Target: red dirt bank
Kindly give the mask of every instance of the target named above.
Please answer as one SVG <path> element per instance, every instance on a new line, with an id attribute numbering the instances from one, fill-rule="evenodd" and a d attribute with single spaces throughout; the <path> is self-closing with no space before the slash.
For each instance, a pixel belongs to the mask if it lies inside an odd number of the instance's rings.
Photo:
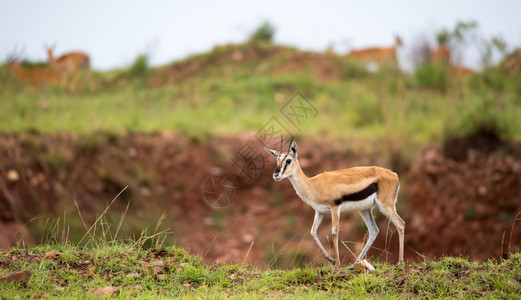
<path id="1" fill-rule="evenodd" d="M 20 233 L 25 232 L 24 243 L 30 244 L 41 240 L 42 229 L 37 227 L 37 221 L 27 222 L 36 216 L 43 216 L 40 220 L 57 219 L 66 211 L 71 224 L 70 239 L 80 239 L 85 231 L 74 206 L 75 200 L 89 225 L 119 191 L 129 185 L 111 210 L 114 214 L 109 218 L 116 226 L 128 202 L 130 206 L 125 221 L 124 235 L 137 234 L 145 227 L 154 228 L 162 212 L 168 212 L 162 227 L 170 227 L 173 233 L 168 240 L 177 242 L 209 261 L 236 262 L 248 261 L 260 266 L 272 265 L 287 266 L 313 261 L 326 264 L 309 233 L 314 213 L 296 195 L 289 182 L 275 183 L 271 178 L 273 163 L 252 134 L 232 137 L 218 136 L 201 142 L 171 133 L 110 135 L 102 133 L 80 137 L 67 134 L 51 135 L 28 134 L 1 134 L 0 142 L 0 247 L 10 247 L 20 240 Z M 440 146 L 425 151 L 407 174 L 403 173 L 399 209 L 406 222 L 406 257 L 416 259 L 415 250 L 430 257 L 446 254 L 464 254 L 481 259 L 502 253 L 520 246 L 521 229 L 519 223 L 512 227 L 516 214 L 521 208 L 521 156 L 495 151 L 486 153 L 470 149 L 468 158 L 458 161 L 446 157 Z M 377 165 L 391 167 L 382 153 L 361 154 L 338 143 L 326 143 L 318 141 L 303 141 L 299 143 L 301 164 L 308 175 L 323 171 L 358 165 Z M 207 204 L 203 196 L 204 182 L 217 169 L 233 177 L 239 194 L 228 207 L 216 209 Z M 247 142 L 255 146 L 264 159 L 264 167 L 252 182 L 240 176 L 241 171 L 231 163 L 231 157 Z M 386 218 L 377 217 L 381 231 L 370 254 L 395 261 L 397 250 L 397 238 L 395 233 L 391 241 Z M 346 243 L 356 254 L 366 230 L 358 214 L 343 217 L 340 233 Z M 330 232 L 330 223 L 326 220 L 318 232 L 325 242 Z M 344 247 L 343 254 L 346 264 L 354 259 Z M 380 249 L 388 249 L 388 255 Z"/>

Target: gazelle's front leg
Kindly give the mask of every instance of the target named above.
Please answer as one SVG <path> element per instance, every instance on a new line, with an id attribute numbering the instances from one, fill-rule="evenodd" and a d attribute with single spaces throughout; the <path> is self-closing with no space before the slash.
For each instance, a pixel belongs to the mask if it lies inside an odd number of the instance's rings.
<path id="1" fill-rule="evenodd" d="M 336 271 L 339 269 L 340 265 L 339 249 L 338 244 L 339 219 L 340 215 L 340 210 L 339 206 L 333 206 L 332 208 L 331 206 L 332 226 L 332 235 L 335 252 L 335 255 L 336 263 L 334 266 L 334 271 Z"/>
<path id="2" fill-rule="evenodd" d="M 311 230 L 311 234 L 314 239 L 326 258 L 327 259 L 333 263 L 335 263 L 335 259 L 331 257 L 327 251 L 326 251 L 317 235 L 317 230 L 321 223 L 324 216 L 324 214 L 319 212 L 320 211 L 315 211 L 315 215 L 313 224 Z"/>

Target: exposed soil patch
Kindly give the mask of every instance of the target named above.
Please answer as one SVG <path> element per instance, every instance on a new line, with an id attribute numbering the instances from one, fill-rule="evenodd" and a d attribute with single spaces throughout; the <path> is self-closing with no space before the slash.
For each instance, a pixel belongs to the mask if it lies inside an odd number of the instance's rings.
<path id="1" fill-rule="evenodd" d="M 112 135 L 101 133 L 85 136 L 66 134 L 48 135 L 26 133 L 22 134 L 1 134 L 0 142 L 0 247 L 9 247 L 22 242 L 29 245 L 40 242 L 51 230 L 43 228 L 47 220 L 66 219 L 70 226 L 67 232 L 69 240 L 78 241 L 86 232 L 76 209 L 76 203 L 89 226 L 119 192 L 127 187 L 111 209 L 109 220 L 115 230 L 128 204 L 128 210 L 120 236 L 139 236 L 143 227 L 154 228 L 163 212 L 168 213 L 161 228 L 169 227 L 173 233 L 167 240 L 188 248 L 194 254 L 203 255 L 207 262 L 250 262 L 260 267 L 271 266 L 287 267 L 311 262 L 326 263 L 309 233 L 314 211 L 300 200 L 288 181 L 274 182 L 271 177 L 275 163 L 251 133 L 235 136 L 217 136 L 201 141 L 170 133 Z M 406 220 L 406 258 L 417 259 L 416 251 L 432 257 L 446 254 L 464 254 L 483 259 L 520 246 L 521 227 L 512 225 L 520 208 L 521 158 L 518 154 L 504 154 L 500 149 L 489 152 L 470 150 L 463 161 L 446 157 L 441 146 L 427 149 L 408 174 L 401 173 L 402 188 L 398 206 L 400 215 Z M 299 141 L 299 162 L 308 176 L 324 171 L 363 165 L 390 167 L 392 159 L 376 144 L 360 151 L 340 142 L 316 141 Z M 397 235 L 387 219 L 377 214 L 380 234 L 369 254 L 395 261 L 398 247 Z M 353 253 L 358 253 L 367 230 L 358 214 L 344 214 L 339 234 Z M 203 192 L 210 176 L 219 173 L 227 174 L 232 180 L 230 192 L 235 193 L 229 206 L 209 201 Z M 263 163 L 256 176 L 250 181 L 233 162 L 234 155 L 247 143 L 251 144 L 261 156 Z M 319 231 L 319 235 L 330 252 L 330 220 L 326 218 Z M 351 263 L 355 257 L 341 244 L 345 264 Z"/>
<path id="2" fill-rule="evenodd" d="M 408 246 L 430 257 L 443 255 L 465 255 L 482 260 L 494 256 L 501 256 L 513 251 L 518 251 L 521 247 L 521 144 L 509 144 L 500 140 L 491 132 L 482 132 L 472 137 L 456 139 L 442 147 L 436 146 L 426 149 L 420 159 L 411 170 L 408 177 L 409 219 L 406 237 Z"/>
<path id="3" fill-rule="evenodd" d="M 75 202 L 89 226 L 119 192 L 128 186 L 110 210 L 112 226 L 116 227 L 128 203 L 130 204 L 120 236 L 127 234 L 138 236 L 144 227 L 154 228 L 163 212 L 168 212 L 162 228 L 169 227 L 173 233 L 168 240 L 185 246 L 195 254 L 203 255 L 207 261 L 248 261 L 260 266 L 286 266 L 324 260 L 309 234 L 314 212 L 298 198 L 289 182 L 274 182 L 271 177 L 274 165 L 273 158 L 264 152 L 252 133 L 239 136 L 217 136 L 201 142 L 176 134 L 168 133 L 115 135 L 102 133 L 79 137 L 71 134 L 43 135 L 36 133 L 19 134 L 3 134 L 0 139 L 0 167 L 1 183 L 4 187 L 0 192 L 0 224 L 4 228 L 1 247 L 8 247 L 20 243 L 30 245 L 42 240 L 42 235 L 49 235 L 50 228 L 38 228 L 37 224 L 50 227 L 48 220 L 63 220 L 64 210 L 69 215 L 65 218 L 74 226 L 68 231 L 69 240 L 77 241 L 86 233 L 76 209 Z M 359 154 L 339 143 L 329 143 L 304 141 L 300 143 L 300 163 L 310 175 L 322 171 L 357 165 L 386 164 L 378 150 L 370 154 Z M 230 175 L 238 192 L 229 205 L 218 209 L 206 201 L 203 190 L 210 176 L 216 172 Z M 250 181 L 233 162 L 233 157 L 248 142 L 261 155 L 263 163 L 256 177 Z M 366 229 L 357 225 L 362 221 L 358 215 L 348 215 L 343 220 L 341 231 L 346 240 L 361 241 Z M 329 220 L 325 220 L 319 232 L 325 243 L 331 229 Z M 347 244 L 355 251 L 359 251 L 360 245 Z M 346 255 L 348 261 L 353 258 Z"/>

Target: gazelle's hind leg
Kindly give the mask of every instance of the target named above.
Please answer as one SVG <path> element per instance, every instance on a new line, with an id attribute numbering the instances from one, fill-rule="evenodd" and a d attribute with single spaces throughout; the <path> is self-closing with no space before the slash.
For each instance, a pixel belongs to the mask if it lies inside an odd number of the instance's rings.
<path id="1" fill-rule="evenodd" d="M 362 260 L 365 256 L 372 245 L 377 236 L 379 232 L 379 230 L 372 214 L 372 209 L 367 209 L 369 210 L 360 211 L 360 213 L 368 229 L 369 233 L 369 237 L 362 250 L 355 262 L 355 264 Z"/>
<path id="2" fill-rule="evenodd" d="M 397 228 L 399 237 L 399 261 L 401 264 L 404 260 L 404 235 L 405 223 L 401 217 L 397 213 L 395 204 L 397 200 L 397 197 L 399 189 L 399 184 L 397 184 L 394 194 L 383 195 L 379 195 L 380 201 L 377 201 L 380 212 L 386 216 L 394 225 Z"/>
<path id="3" fill-rule="evenodd" d="M 401 264 L 404 260 L 404 233 L 405 223 L 401 217 L 397 214 L 395 210 L 386 212 L 390 215 L 389 218 L 393 224 L 394 224 L 398 231 L 399 237 L 399 261 Z"/>
<path id="4" fill-rule="evenodd" d="M 333 206 L 335 207 L 331 207 L 332 225 L 332 235 L 335 252 L 335 261 L 333 270 L 336 272 L 339 268 L 341 263 L 340 262 L 339 250 L 338 243 L 338 237 L 339 223 L 340 211 L 339 206 Z"/>

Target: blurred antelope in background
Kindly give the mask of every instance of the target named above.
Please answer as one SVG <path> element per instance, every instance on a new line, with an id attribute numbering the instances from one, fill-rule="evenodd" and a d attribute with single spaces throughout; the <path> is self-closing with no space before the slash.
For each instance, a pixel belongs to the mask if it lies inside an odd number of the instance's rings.
<path id="1" fill-rule="evenodd" d="M 46 47 L 49 61 L 52 66 L 58 71 L 64 74 L 66 78 L 68 83 L 72 89 L 76 90 L 80 73 L 84 73 L 90 82 L 90 74 L 91 70 L 90 61 L 90 57 L 86 53 L 78 51 L 74 52 L 69 52 L 62 55 L 56 58 L 53 53 L 54 46 L 49 46 L 51 47 Z"/>
<path id="2" fill-rule="evenodd" d="M 439 45 L 432 53 L 431 58 L 431 62 L 436 65 L 448 67 L 448 72 L 452 75 L 459 77 L 464 77 L 472 75 L 476 73 L 473 69 L 464 66 L 452 64 L 451 50 L 448 46 L 444 45 Z"/>
<path id="3" fill-rule="evenodd" d="M 49 87 L 62 87 L 65 83 L 65 78 L 63 74 L 57 70 L 51 67 L 47 66 L 26 66 L 21 62 L 13 56 L 8 58 L 8 72 L 16 77 L 20 81 L 33 86 L 42 88 Z"/>
<path id="4" fill-rule="evenodd" d="M 435 64 L 443 64 L 450 65 L 451 59 L 451 52 L 450 48 L 444 45 L 440 45 L 432 52 L 431 57 L 431 62 Z"/>
<path id="5" fill-rule="evenodd" d="M 392 66 L 397 66 L 398 62 L 397 57 L 397 48 L 403 45 L 401 38 L 398 36 L 395 37 L 395 42 L 392 46 L 388 47 L 373 47 L 353 50 L 347 54 L 347 57 L 350 58 L 367 63 L 373 63 L 380 67 L 387 65 Z"/>
<path id="6" fill-rule="evenodd" d="M 277 165 L 272 176 L 276 182 L 285 178 L 289 179 L 300 198 L 315 210 L 315 216 L 311 231 L 312 236 L 326 258 L 333 263 L 335 272 L 340 266 L 340 259 L 338 245 L 338 235 L 340 214 L 344 211 L 359 211 L 369 231 L 368 239 L 355 262 L 355 264 L 364 259 L 364 258 L 379 232 L 378 228 L 372 214 L 372 209 L 376 206 L 382 214 L 389 218 L 398 230 L 399 238 L 399 263 L 403 262 L 404 240 L 405 223 L 397 213 L 395 206 L 400 185 L 397 174 L 387 169 L 374 166 L 366 167 L 358 167 L 322 173 L 310 178 L 304 174 L 297 159 L 298 155 L 298 148 L 296 142 L 290 140 L 288 152 L 282 153 L 282 136 L 280 151 L 264 148 L 267 152 L 276 157 Z M 322 245 L 317 235 L 317 230 L 325 214 L 332 214 L 332 235 L 336 257 L 332 258 Z"/>

